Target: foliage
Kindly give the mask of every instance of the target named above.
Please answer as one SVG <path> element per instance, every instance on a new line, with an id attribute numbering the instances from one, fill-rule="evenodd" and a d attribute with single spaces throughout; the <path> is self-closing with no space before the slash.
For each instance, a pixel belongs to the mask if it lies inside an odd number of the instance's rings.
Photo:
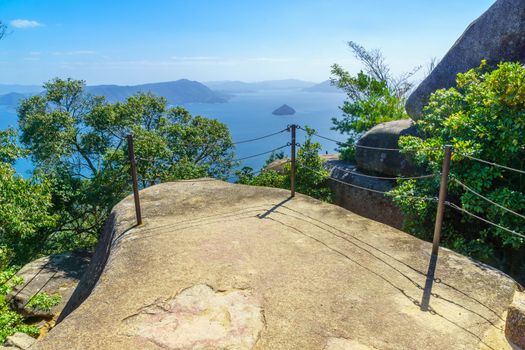
<path id="1" fill-rule="evenodd" d="M 19 107 L 21 140 L 32 156 L 38 172 L 47 178 L 53 195 L 54 208 L 61 216 L 55 230 L 54 251 L 86 247 L 95 243 L 101 227 L 113 205 L 130 192 L 129 183 L 126 135 L 133 134 L 138 174 L 143 187 L 162 181 L 209 176 L 222 177 L 229 172 L 233 157 L 231 136 L 226 126 L 218 121 L 192 115 L 181 107 L 168 107 L 165 99 L 148 94 L 140 93 L 121 103 L 109 104 L 101 97 L 95 97 L 84 93 L 84 81 L 55 79 L 44 84 L 45 92 L 22 101 Z"/>
<path id="2" fill-rule="evenodd" d="M 59 304 L 62 298 L 59 294 L 50 295 L 45 292 L 39 292 L 33 296 L 27 304 L 27 307 L 44 311 L 48 312 L 55 306 Z"/>
<path id="3" fill-rule="evenodd" d="M 0 131 L 0 269 L 4 269 L 11 263 L 22 264 L 35 257 L 50 234 L 57 220 L 57 215 L 51 214 L 52 206 L 49 182 L 37 178 L 25 179 L 15 173 L 12 165 L 16 159 L 25 153 L 16 145 L 15 134 L 13 130 Z"/>
<path id="4" fill-rule="evenodd" d="M 354 149 L 353 145 L 362 133 L 383 122 L 408 118 L 404 106 L 406 95 L 412 86 L 410 79 L 417 71 L 419 67 L 398 77 L 393 76 L 381 52 L 377 50 L 368 51 L 361 46 L 354 42 L 348 42 L 349 46 L 358 60 L 366 67 L 356 75 L 352 75 L 337 64 L 332 65 L 332 84 L 346 92 L 348 98 L 341 108 L 343 115 L 342 119 L 333 118 L 332 121 L 334 125 L 333 129 L 349 135 L 349 139 L 339 150 L 344 160 L 353 160 Z"/>
<path id="5" fill-rule="evenodd" d="M 520 63 L 502 63 L 493 71 L 483 62 L 480 67 L 457 76 L 457 87 L 438 91 L 431 96 L 429 104 L 424 110 L 424 117 L 417 124 L 424 134 L 424 138 L 409 136 L 400 138 L 400 146 L 415 157 L 416 161 L 437 173 L 441 170 L 443 152 L 438 149 L 449 143 L 453 148 L 451 179 L 458 180 L 497 203 L 525 215 L 525 182 L 522 175 L 468 159 L 463 155 L 469 155 L 517 169 L 524 169 L 525 157 L 525 69 Z M 524 240 L 501 229 L 485 224 L 477 219 L 462 215 L 450 209 L 446 213 L 443 243 L 463 253 L 493 264 L 515 275 L 525 274 L 525 265 L 522 259 Z M 429 239 L 432 231 L 435 204 L 402 197 L 404 193 L 426 196 L 435 196 L 439 187 L 438 178 L 427 181 L 403 181 L 392 193 L 396 202 L 407 215 L 407 228 L 413 233 Z M 448 188 L 448 200 L 473 213 L 499 225 L 525 234 L 525 220 L 491 204 L 468 191 L 452 180 Z"/>
<path id="6" fill-rule="evenodd" d="M 3 343 L 7 337 L 17 332 L 23 332 L 33 336 L 37 336 L 39 332 L 37 327 L 25 324 L 23 316 L 16 312 L 11 310 L 6 300 L 6 295 L 11 291 L 13 287 L 24 282 L 21 278 L 15 275 L 17 268 L 12 267 L 0 273 L 0 343 Z"/>
<path id="7" fill-rule="evenodd" d="M 303 194 L 325 201 L 332 201 L 332 192 L 329 188 L 326 183 L 329 173 L 324 169 L 322 160 L 319 155 L 321 145 L 316 142 L 312 142 L 312 135 L 316 132 L 312 128 L 305 127 L 307 134 L 304 143 L 298 148 L 296 162 L 297 162 L 296 177 L 296 191 Z M 291 165 L 288 161 L 283 167 L 282 171 L 278 171 L 270 169 L 264 169 L 257 175 L 253 174 L 253 169 L 249 167 L 245 167 L 235 173 L 238 177 L 238 183 L 251 185 L 290 189 L 290 183 Z M 266 162 L 266 166 L 276 159 L 273 153 Z"/>

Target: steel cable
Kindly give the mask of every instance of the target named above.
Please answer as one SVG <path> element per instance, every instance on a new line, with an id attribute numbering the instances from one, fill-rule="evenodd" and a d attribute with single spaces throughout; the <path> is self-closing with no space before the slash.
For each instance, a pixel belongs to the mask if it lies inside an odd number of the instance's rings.
<path id="1" fill-rule="evenodd" d="M 453 203 L 446 201 L 445 204 L 450 207 L 464 213 L 480 220 L 486 223 L 501 229 L 515 235 L 525 239 L 525 235 L 507 228 L 500 225 L 492 222 L 484 218 L 470 212 L 460 207 Z"/>
<path id="2" fill-rule="evenodd" d="M 286 128 L 284 129 L 270 134 L 255 138 L 234 142 L 232 143 L 235 145 L 252 142 L 256 141 L 270 137 L 280 134 L 289 130 Z"/>
<path id="3" fill-rule="evenodd" d="M 472 189 L 460 181 L 454 178 L 452 180 L 458 184 L 466 190 L 481 198 L 490 203 L 508 212 L 524 219 L 525 219 L 525 215 L 520 214 L 495 202 Z"/>
<path id="4" fill-rule="evenodd" d="M 402 149 L 398 148 L 387 148 L 368 146 L 360 145 L 356 143 L 352 144 L 350 144 L 336 140 L 332 138 L 327 137 L 314 132 L 312 135 L 326 140 L 334 142 L 340 146 L 353 146 L 357 148 L 368 149 L 372 150 L 393 151 L 399 151 L 397 152 L 403 151 Z M 425 148 L 427 149 L 422 149 L 425 150 L 440 150 L 443 148 Z M 305 129 L 298 125 L 298 129 L 305 131 L 307 131 Z"/>
<path id="5" fill-rule="evenodd" d="M 330 176 L 327 177 L 327 178 L 342 184 L 368 191 L 380 194 L 386 194 L 390 191 L 384 191 L 376 190 L 357 185 L 345 182 Z M 427 197 L 418 197 L 410 195 L 406 195 L 401 197 L 410 197 L 416 199 L 428 201 L 437 201 L 437 198 Z M 323 175 L 320 171 L 311 168 L 304 165 L 305 164 L 298 163 L 299 166 L 314 172 L 318 174 Z"/>
<path id="6" fill-rule="evenodd" d="M 523 170 L 513 168 L 485 160 L 468 155 L 463 153 L 459 153 L 461 156 L 483 163 L 493 166 L 502 168 L 508 170 L 516 172 L 523 174 L 525 174 L 525 171 Z"/>
<path id="7" fill-rule="evenodd" d="M 391 180 L 410 180 L 414 179 L 414 180 L 418 179 L 431 178 L 436 176 L 438 174 L 431 174 L 418 176 L 408 177 L 385 177 L 375 176 L 364 174 L 359 173 L 352 171 L 346 170 L 342 168 L 336 167 L 335 167 L 331 170 L 336 169 L 342 171 L 349 174 L 364 177 L 376 179 Z"/>
<path id="8" fill-rule="evenodd" d="M 282 146 L 265 152 L 249 156 L 236 159 L 231 161 L 232 162 L 237 162 L 248 159 L 258 157 L 264 155 L 269 154 L 276 151 L 280 150 L 289 146 L 291 145 L 289 144 L 287 144 Z"/>

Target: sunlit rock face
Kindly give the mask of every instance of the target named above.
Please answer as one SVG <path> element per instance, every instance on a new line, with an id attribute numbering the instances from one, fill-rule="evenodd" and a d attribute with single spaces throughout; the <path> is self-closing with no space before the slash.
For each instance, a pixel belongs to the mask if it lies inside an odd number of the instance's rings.
<path id="1" fill-rule="evenodd" d="M 515 281 L 499 271 L 443 248 L 436 264 L 429 264 L 431 244 L 388 226 L 365 218 L 335 205 L 321 202 L 299 193 L 292 199 L 288 190 L 233 184 L 210 179 L 162 183 L 140 191 L 144 225 L 136 226 L 133 196 L 129 196 L 115 207 L 106 226 L 91 264 L 62 314 L 60 323 L 32 346 L 32 350 L 80 349 L 85 350 L 242 349 L 388 349 L 511 349 L 504 333 L 505 316 L 517 288 Z"/>
<path id="2" fill-rule="evenodd" d="M 439 63 L 433 71 L 418 87 L 411 95 L 406 104 L 406 109 L 410 116 L 417 121 L 422 115 L 422 109 L 428 102 L 429 96 L 435 91 L 442 88 L 448 88 L 454 86 L 457 73 L 463 72 L 479 66 L 482 60 L 487 60 L 488 64 L 495 65 L 502 61 L 517 61 L 525 63 L 525 0 L 499 0 L 469 26 Z"/>

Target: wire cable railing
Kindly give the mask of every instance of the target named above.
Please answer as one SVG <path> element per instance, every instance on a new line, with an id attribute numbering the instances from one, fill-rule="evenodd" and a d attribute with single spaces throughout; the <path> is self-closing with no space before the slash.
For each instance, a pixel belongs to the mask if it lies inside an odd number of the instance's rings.
<path id="1" fill-rule="evenodd" d="M 235 145 L 253 142 L 271 137 L 282 133 L 288 131 L 288 128 L 286 128 L 279 131 L 262 136 L 250 139 L 233 142 L 233 145 Z"/>
<path id="2" fill-rule="evenodd" d="M 383 151 L 402 152 L 406 152 L 410 150 L 404 150 L 406 149 L 397 148 L 393 148 L 377 147 L 371 146 L 361 145 L 358 143 L 352 143 L 344 142 L 313 132 L 311 135 L 315 136 L 319 138 L 327 140 L 335 143 L 339 146 L 344 146 L 349 147 L 351 146 L 357 148 L 373 150 Z M 426 148 L 422 150 L 441 150 L 444 148 Z M 298 126 L 299 131 L 300 130 L 307 131 L 306 129 L 300 126 Z"/>
<path id="3" fill-rule="evenodd" d="M 290 146 L 290 143 L 289 143 L 282 146 L 275 148 L 271 150 L 260 153 L 257 154 L 244 157 L 235 159 L 230 162 L 232 163 L 239 162 L 244 160 L 253 158 L 273 153 L 280 150 Z"/>
<path id="4" fill-rule="evenodd" d="M 257 141 L 275 136 L 285 132 L 291 132 L 291 142 L 264 152 L 254 154 L 227 161 L 230 167 L 238 164 L 242 161 L 274 153 L 290 146 L 291 158 L 281 165 L 292 163 L 290 171 L 291 180 L 291 198 L 295 193 L 295 178 L 296 166 L 316 173 L 323 176 L 332 181 L 361 190 L 395 198 L 407 198 L 431 202 L 437 202 L 437 209 L 432 254 L 437 254 L 440 239 L 442 223 L 444 218 L 444 208 L 449 207 L 454 209 L 521 238 L 525 238 L 525 235 L 517 231 L 486 219 L 463 208 L 459 205 L 446 200 L 447 189 L 449 181 L 453 181 L 467 191 L 504 211 L 521 218 L 525 220 L 525 215 L 504 206 L 479 193 L 457 179 L 449 176 L 452 147 L 448 145 L 436 148 L 420 148 L 416 150 L 406 150 L 399 148 L 377 147 L 343 142 L 307 129 L 299 125 L 292 124 L 281 130 L 254 138 L 233 142 L 233 146 Z M 302 162 L 295 159 L 295 146 L 301 146 L 295 142 L 297 129 L 306 131 L 309 135 L 333 142 L 340 146 L 352 147 L 372 150 L 397 152 L 424 151 L 444 151 L 443 164 L 443 170 L 437 173 L 409 176 L 380 176 L 365 174 L 355 171 L 355 169 L 349 170 L 336 166 L 330 169 L 329 173 L 308 166 Z M 419 196 L 412 193 L 393 193 L 389 190 L 378 189 L 345 181 L 332 175 L 336 170 L 354 176 L 372 179 L 397 181 L 431 179 L 441 175 L 441 182 L 439 194 L 439 198 L 430 196 Z M 482 163 L 525 174 L 525 171 L 488 161 L 465 154 L 457 153 L 462 156 Z M 145 157 L 135 157 L 130 153 L 129 158 L 133 164 L 136 160 L 170 164 L 170 162 L 162 159 L 153 159 Z M 238 170 L 218 177 L 228 181 L 242 177 L 244 172 Z M 268 169 L 263 168 L 255 172 L 251 171 L 246 173 L 247 176 L 258 176 Z M 154 184 L 161 182 L 162 178 L 148 179 L 141 177 L 140 181 L 145 181 Z M 136 180 L 134 180 L 134 194 L 138 196 Z M 136 172 L 136 166 L 132 165 L 131 170 Z M 137 215 L 141 214 L 137 210 Z"/>
<path id="5" fill-rule="evenodd" d="M 450 207 L 454 209 L 459 211 L 484 222 L 498 228 L 503 230 L 514 235 L 525 239 L 525 235 L 500 225 L 492 222 L 469 211 L 453 203 L 446 201 L 445 204 Z"/>
<path id="6" fill-rule="evenodd" d="M 327 178 L 336 182 L 352 187 L 371 192 L 385 195 L 386 194 L 390 192 L 391 191 L 385 191 L 373 189 L 346 182 L 328 175 Z M 300 162 L 298 162 L 298 166 L 323 176 L 327 174 L 324 174 L 320 171 L 307 166 Z M 427 201 L 435 201 L 438 199 L 434 197 L 422 197 L 410 195 L 405 196 L 410 197 L 416 199 Z"/>
<path id="7" fill-rule="evenodd" d="M 485 160 L 468 155 L 463 153 L 459 153 L 459 155 L 478 162 L 497 167 L 504 169 L 522 174 L 525 174 L 525 170 L 518 169 L 510 167 L 496 163 Z"/>
<path id="8" fill-rule="evenodd" d="M 343 168 L 338 167 L 334 167 L 331 171 L 336 170 L 336 169 L 351 175 L 355 175 L 356 176 L 369 178 L 383 180 L 414 180 L 430 178 L 436 177 L 439 174 L 431 174 L 415 176 L 410 176 L 406 177 L 402 176 L 396 177 L 389 177 L 377 176 L 359 173 L 354 171 L 350 171 Z"/>

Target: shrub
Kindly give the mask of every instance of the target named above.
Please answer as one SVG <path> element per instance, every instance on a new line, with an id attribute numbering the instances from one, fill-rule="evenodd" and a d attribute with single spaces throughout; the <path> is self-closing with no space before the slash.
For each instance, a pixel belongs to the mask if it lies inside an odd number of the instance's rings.
<path id="1" fill-rule="evenodd" d="M 6 295 L 11 291 L 14 286 L 23 283 L 23 280 L 19 277 L 15 275 L 16 271 L 15 267 L 0 272 L 0 343 L 3 343 L 7 337 L 17 332 L 22 332 L 34 336 L 38 335 L 39 332 L 37 326 L 28 325 L 24 323 L 24 317 L 11 309 L 6 299 Z"/>
<path id="2" fill-rule="evenodd" d="M 520 63 L 501 63 L 492 71 L 483 61 L 480 67 L 458 75 L 456 88 L 436 91 L 431 97 L 429 104 L 424 110 L 424 116 L 417 124 L 425 137 L 408 136 L 400 138 L 400 146 L 415 157 L 416 161 L 436 173 L 441 171 L 443 152 L 437 149 L 449 144 L 454 147 L 448 192 L 448 200 L 469 211 L 501 226 L 523 233 L 525 232 L 525 220 L 491 204 L 466 190 L 453 180 L 458 180 L 497 203 L 521 214 L 525 213 L 525 183 L 524 175 L 471 160 L 465 156 L 472 156 L 518 169 L 524 169 L 525 157 L 525 69 Z M 525 266 L 522 257 L 524 239 L 470 217 L 447 208 L 443 236 L 443 244 L 463 253 L 492 264 L 516 276 L 523 276 Z M 419 181 L 403 181 L 390 194 L 407 216 L 406 226 L 409 232 L 425 238 L 431 238 L 436 203 L 419 201 L 402 196 L 406 193 L 423 196 L 435 196 L 439 187 L 439 178 Z"/>
<path id="3" fill-rule="evenodd" d="M 62 298 L 59 294 L 50 295 L 45 292 L 39 292 L 33 296 L 27 304 L 27 307 L 48 312 L 55 306 L 59 304 Z"/>

